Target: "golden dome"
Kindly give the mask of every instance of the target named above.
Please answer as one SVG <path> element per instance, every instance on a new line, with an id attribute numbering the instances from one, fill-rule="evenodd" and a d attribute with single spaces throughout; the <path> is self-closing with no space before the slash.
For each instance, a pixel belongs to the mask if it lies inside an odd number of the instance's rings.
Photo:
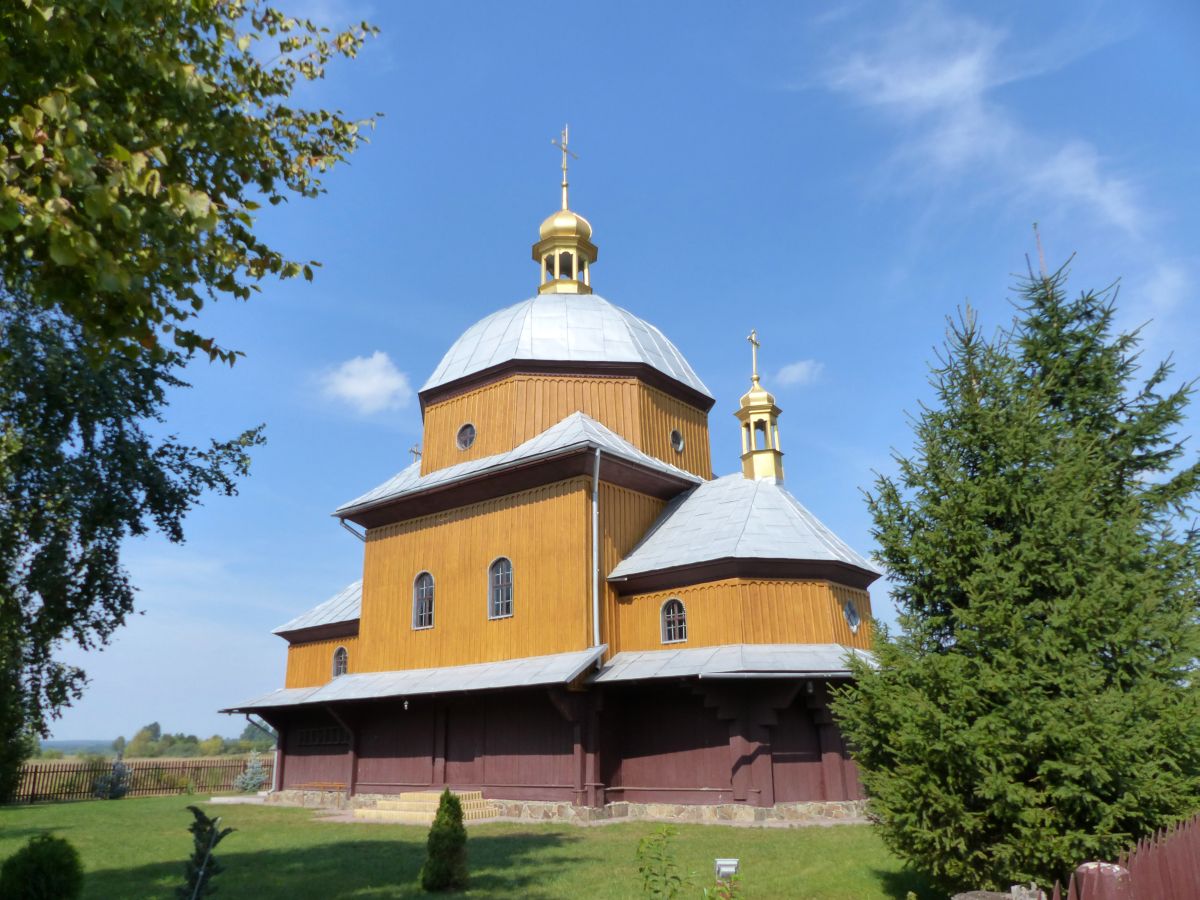
<path id="1" fill-rule="evenodd" d="M 539 230 L 540 238 L 544 240 L 551 237 L 580 237 L 584 239 L 590 239 L 592 234 L 592 228 L 590 224 L 585 218 L 566 208 L 557 211 L 543 221 Z"/>
<path id="2" fill-rule="evenodd" d="M 775 397 L 762 387 L 757 376 L 754 376 L 751 389 L 740 398 L 740 407 L 745 408 L 756 406 L 775 406 Z"/>

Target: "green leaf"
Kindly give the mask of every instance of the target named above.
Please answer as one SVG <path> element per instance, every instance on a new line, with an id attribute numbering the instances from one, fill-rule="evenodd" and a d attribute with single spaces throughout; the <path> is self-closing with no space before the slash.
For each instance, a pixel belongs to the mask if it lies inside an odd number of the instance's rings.
<path id="1" fill-rule="evenodd" d="M 63 238 L 56 235 L 50 242 L 49 253 L 52 260 L 59 265 L 66 266 L 73 265 L 78 262 L 78 257 L 72 246 Z"/>

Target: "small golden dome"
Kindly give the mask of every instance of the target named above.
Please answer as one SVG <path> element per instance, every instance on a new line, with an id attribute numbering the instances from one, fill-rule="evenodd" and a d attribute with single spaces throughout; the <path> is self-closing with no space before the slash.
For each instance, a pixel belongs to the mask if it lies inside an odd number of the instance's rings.
<path id="1" fill-rule="evenodd" d="M 592 228 L 589 222 L 583 217 L 568 209 L 564 208 L 557 211 L 543 221 L 539 230 L 540 238 L 544 239 L 561 236 L 591 238 Z"/>
<path id="2" fill-rule="evenodd" d="M 751 389 L 740 398 L 740 407 L 745 408 L 756 406 L 775 406 L 775 397 L 762 387 L 757 377 L 754 377 Z"/>

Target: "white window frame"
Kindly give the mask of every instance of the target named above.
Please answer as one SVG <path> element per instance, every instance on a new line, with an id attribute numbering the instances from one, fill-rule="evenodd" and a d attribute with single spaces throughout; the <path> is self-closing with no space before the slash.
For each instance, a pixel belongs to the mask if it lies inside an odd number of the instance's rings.
<path id="1" fill-rule="evenodd" d="M 423 570 L 415 576 L 413 583 L 412 608 L 412 630 L 428 630 L 434 628 L 435 615 L 436 581 L 429 570 Z M 418 624 L 419 609 L 418 603 L 423 601 L 428 599 L 428 624 Z M 427 598 L 418 596 L 418 586 L 423 576 L 429 576 L 429 593 Z"/>
<path id="2" fill-rule="evenodd" d="M 687 614 L 686 605 L 679 597 L 670 597 L 660 605 L 660 635 L 661 643 L 668 644 L 686 643 L 688 639 L 687 626 Z M 678 603 L 681 613 L 681 620 L 678 627 L 683 631 L 682 637 L 668 638 L 667 607 L 672 603 Z"/>
<path id="3" fill-rule="evenodd" d="M 332 657 L 332 677 L 335 678 L 349 673 L 348 665 L 349 659 L 348 649 L 344 646 L 338 646 L 335 650 Z M 340 672 L 338 663 L 339 653 L 344 661 Z"/>
<path id="4" fill-rule="evenodd" d="M 489 621 L 513 617 L 515 606 L 515 581 L 514 566 L 510 557 L 502 555 L 492 560 L 487 567 L 487 611 Z M 493 583 L 493 570 L 500 561 L 508 562 L 508 612 L 497 614 L 494 594 L 496 587 Z"/>

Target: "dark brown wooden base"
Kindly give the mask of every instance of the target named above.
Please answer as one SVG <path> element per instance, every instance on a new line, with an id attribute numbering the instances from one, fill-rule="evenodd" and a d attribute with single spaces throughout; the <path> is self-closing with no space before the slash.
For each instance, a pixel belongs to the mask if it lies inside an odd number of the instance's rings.
<path id="1" fill-rule="evenodd" d="M 483 694 L 340 703 L 319 709 L 279 710 L 263 716 L 281 732 L 279 789 L 290 790 L 314 783 L 344 783 L 351 794 L 385 794 L 450 787 L 461 790 L 478 790 L 493 799 L 566 802 L 594 808 L 618 801 L 699 805 L 736 803 L 762 807 L 797 801 L 853 801 L 863 797 L 853 762 L 829 713 L 826 683 L 777 679 L 711 680 L 683 679 L 591 688 L 585 691 L 523 689 Z"/>

